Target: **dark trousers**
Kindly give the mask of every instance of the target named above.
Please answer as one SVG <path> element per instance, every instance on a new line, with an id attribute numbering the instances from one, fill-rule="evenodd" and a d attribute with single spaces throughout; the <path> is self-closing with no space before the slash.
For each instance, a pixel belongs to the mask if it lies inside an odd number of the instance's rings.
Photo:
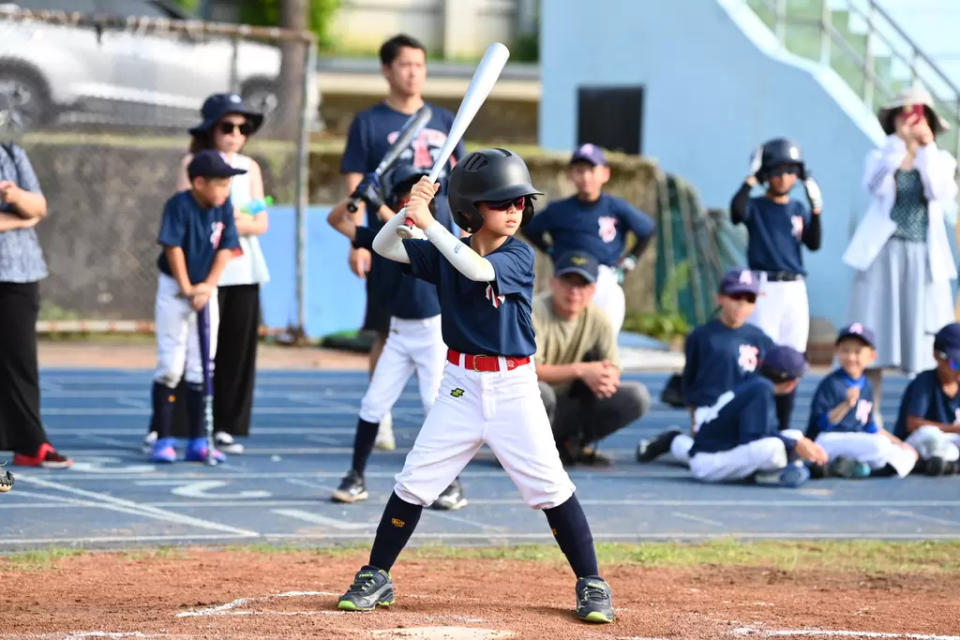
<path id="1" fill-rule="evenodd" d="M 643 384 L 632 382 L 622 382 L 614 395 L 608 398 L 598 398 L 583 382 L 575 381 L 567 393 L 558 395 L 551 386 L 543 382 L 539 383 L 541 395 L 557 444 L 575 449 L 603 438 L 642 416 L 650 406 L 649 392 Z"/>
<path id="2" fill-rule="evenodd" d="M 40 401 L 36 330 L 36 324 L 39 308 L 38 284 L 0 282 L 0 450 L 11 450 L 28 455 L 34 455 L 41 444 L 48 440 L 40 416 Z"/>
<path id="3" fill-rule="evenodd" d="M 220 322 L 214 373 L 214 422 L 218 431 L 224 431 L 235 436 L 249 436 L 254 391 L 260 314 L 259 284 L 246 285 L 221 286 L 219 290 Z"/>

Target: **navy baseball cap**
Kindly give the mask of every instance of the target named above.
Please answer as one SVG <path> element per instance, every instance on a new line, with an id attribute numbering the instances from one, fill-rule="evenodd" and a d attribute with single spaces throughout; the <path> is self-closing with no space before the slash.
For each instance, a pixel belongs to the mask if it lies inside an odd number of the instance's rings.
<path id="1" fill-rule="evenodd" d="M 934 350 L 945 356 L 949 361 L 951 368 L 955 370 L 960 370 L 960 323 L 953 322 L 940 329 L 935 336 L 934 343 Z"/>
<path id="2" fill-rule="evenodd" d="M 581 161 L 589 163 L 594 166 L 607 164 L 603 150 L 599 147 L 591 143 L 585 143 L 578 147 L 574 152 L 570 160 L 570 164 Z"/>
<path id="3" fill-rule="evenodd" d="M 727 272 L 721 282 L 719 288 L 719 292 L 724 295 L 731 295 L 745 293 L 756 295 L 759 293 L 759 282 L 756 276 L 751 270 L 743 268 L 737 268 Z"/>
<path id="4" fill-rule="evenodd" d="M 202 150 L 195 155 L 187 167 L 188 176 L 192 180 L 196 177 L 205 177 L 209 178 L 218 177 L 230 177 L 246 173 L 246 169 L 238 169 L 231 166 L 225 159 L 221 153 L 213 150 Z"/>
<path id="5" fill-rule="evenodd" d="M 209 96 L 204 102 L 201 108 L 201 114 L 203 121 L 200 125 L 190 128 L 188 133 L 195 135 L 208 131 L 218 123 L 226 114 L 235 113 L 245 116 L 251 127 L 250 135 L 256 132 L 263 123 L 264 116 L 249 105 L 236 93 L 217 93 Z"/>
<path id="6" fill-rule="evenodd" d="M 581 276 L 590 283 L 596 282 L 598 277 L 598 262 L 594 256 L 584 251 L 571 251 L 564 254 L 555 261 L 555 269 L 554 274 L 557 278 L 570 273 L 575 273 Z"/>
<path id="7" fill-rule="evenodd" d="M 807 371 L 807 365 L 804 354 L 787 345 L 775 345 L 766 354 L 761 364 L 761 370 L 764 376 L 776 382 L 783 382 L 801 377 Z"/>
<path id="8" fill-rule="evenodd" d="M 860 340 L 869 347 L 875 348 L 875 337 L 873 331 L 859 322 L 854 322 L 840 330 L 837 338 L 835 344 L 847 338 L 856 338 Z"/>

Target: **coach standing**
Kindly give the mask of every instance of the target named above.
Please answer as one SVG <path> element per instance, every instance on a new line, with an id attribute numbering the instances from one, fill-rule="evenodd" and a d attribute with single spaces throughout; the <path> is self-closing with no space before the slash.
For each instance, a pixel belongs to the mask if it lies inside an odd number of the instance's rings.
<path id="1" fill-rule="evenodd" d="M 59 454 L 48 442 L 40 417 L 40 401 L 36 333 L 36 324 L 39 308 L 38 281 L 49 274 L 33 227 L 47 214 L 47 205 L 32 166 L 24 150 L 13 143 L 2 143 L 0 151 L 0 450 L 13 449 L 15 465 L 51 468 L 67 468 L 73 462 Z"/>
<path id="2" fill-rule="evenodd" d="M 426 77 L 426 56 L 424 46 L 414 38 L 400 33 L 384 42 L 380 49 L 381 71 L 388 84 L 388 94 L 385 100 L 356 115 L 350 127 L 341 165 L 347 193 L 368 192 L 368 184 L 377 182 L 371 175 L 410 116 L 424 105 L 422 93 Z M 351 250 L 349 258 L 350 267 L 357 276 L 366 279 L 366 309 L 363 329 L 377 332 L 377 337 L 370 358 L 370 371 L 374 368 L 385 340 L 391 312 L 382 301 L 389 299 L 399 283 L 400 271 L 394 263 L 361 248 Z M 419 169 L 430 170 L 447 137 L 453 118 L 449 111 L 431 104 L 432 117 L 407 150 L 402 153 L 396 162 L 410 164 Z M 360 206 L 354 221 L 377 231 L 383 223 L 376 215 L 376 208 Z M 450 162 L 441 175 L 441 189 L 436 201 L 438 207 L 446 207 L 445 180 L 448 171 L 464 153 L 462 141 L 457 147 Z M 377 438 L 383 448 L 392 448 L 392 434 L 389 420 L 381 421 L 381 436 Z"/>

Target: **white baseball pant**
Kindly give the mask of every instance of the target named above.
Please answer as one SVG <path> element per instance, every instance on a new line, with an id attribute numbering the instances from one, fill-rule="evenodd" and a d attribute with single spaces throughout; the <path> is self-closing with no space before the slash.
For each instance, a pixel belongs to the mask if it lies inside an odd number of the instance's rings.
<path id="1" fill-rule="evenodd" d="M 777 437 L 765 437 L 745 444 L 739 445 L 729 450 L 712 453 L 698 452 L 690 458 L 690 469 L 696 479 L 707 482 L 715 482 L 744 479 L 754 473 L 772 471 L 785 468 L 788 462 L 788 457 L 784 441 Z M 789 429 L 781 432 L 784 436 L 795 439 L 803 437 L 801 431 Z"/>
<path id="2" fill-rule="evenodd" d="M 161 272 L 158 279 L 155 307 L 155 331 L 157 343 L 157 364 L 153 380 L 170 388 L 175 388 L 183 377 L 188 383 L 199 384 L 203 382 L 196 317 L 196 311 L 192 308 L 188 299 L 180 296 L 180 289 L 175 279 Z M 208 302 L 210 331 L 210 371 L 213 372 L 219 322 L 218 291 L 214 289 Z"/>
<path id="3" fill-rule="evenodd" d="M 960 460 L 960 434 L 943 432 L 939 427 L 931 425 L 922 425 L 908 435 L 905 441 L 916 449 L 921 459 L 926 460 L 932 457 L 940 457 L 948 462 Z"/>
<path id="4" fill-rule="evenodd" d="M 734 394 L 731 390 L 719 395 L 714 405 L 697 407 L 693 413 L 693 422 L 691 430 L 694 435 L 698 432 L 701 425 L 714 419 L 719 415 L 720 410 L 734 398 Z M 671 441 L 670 453 L 680 463 L 689 465 L 690 461 L 689 452 L 694 442 L 694 438 L 686 434 L 680 434 Z"/>
<path id="5" fill-rule="evenodd" d="M 401 394 L 408 379 L 416 372 L 421 400 L 425 415 L 429 412 L 435 401 L 440 383 L 446 351 L 441 334 L 441 316 L 437 315 L 429 318 L 417 320 L 392 317 L 386 341 L 367 390 L 361 402 L 359 417 L 366 422 L 378 423 L 389 413 Z"/>
<path id="6" fill-rule="evenodd" d="M 613 328 L 614 337 L 618 335 L 623 324 L 625 316 L 625 297 L 624 292 L 618 281 L 617 269 L 606 265 L 599 265 L 596 287 L 592 303 L 605 311 Z"/>
<path id="7" fill-rule="evenodd" d="M 809 305 L 806 285 L 804 280 L 768 282 L 766 272 L 759 272 L 760 288 L 755 309 L 748 322 L 760 328 L 777 344 L 790 346 L 802 353 L 806 353 L 809 334 Z"/>
<path id="8" fill-rule="evenodd" d="M 483 444 L 488 445 L 520 492 L 526 503 L 534 509 L 546 509 L 558 506 L 571 498 L 575 488 L 562 465 L 539 391 L 534 365 L 529 363 L 508 371 L 505 359 L 500 357 L 500 372 L 476 372 L 448 362 L 445 366 L 438 396 L 405 460 L 403 469 L 396 477 L 395 493 L 406 502 L 426 506 L 432 504 L 443 490 L 457 477 Z"/>
<path id="9" fill-rule="evenodd" d="M 904 477 L 911 472 L 916 462 L 916 458 L 913 452 L 898 446 L 883 434 L 860 432 L 821 432 L 815 441 L 827 452 L 829 459 L 841 457 L 852 459 L 866 464 L 873 470 L 883 469 L 888 463 L 895 469 L 899 477 Z"/>

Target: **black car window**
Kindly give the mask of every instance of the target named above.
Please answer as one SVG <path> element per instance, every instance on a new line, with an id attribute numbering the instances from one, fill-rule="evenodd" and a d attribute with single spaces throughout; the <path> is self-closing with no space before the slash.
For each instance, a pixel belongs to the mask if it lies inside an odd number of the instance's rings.
<path id="1" fill-rule="evenodd" d="M 168 10 L 160 3 L 147 0 L 96 0 L 97 12 L 102 15 L 119 16 L 125 17 L 130 16 L 158 18 L 180 18 L 173 12 Z"/>
<path id="2" fill-rule="evenodd" d="M 15 5 L 23 9 L 33 11 L 58 11 L 77 12 L 89 14 L 95 13 L 96 9 L 95 0 L 16 0 L 13 2 L 5 2 L 2 4 Z"/>

